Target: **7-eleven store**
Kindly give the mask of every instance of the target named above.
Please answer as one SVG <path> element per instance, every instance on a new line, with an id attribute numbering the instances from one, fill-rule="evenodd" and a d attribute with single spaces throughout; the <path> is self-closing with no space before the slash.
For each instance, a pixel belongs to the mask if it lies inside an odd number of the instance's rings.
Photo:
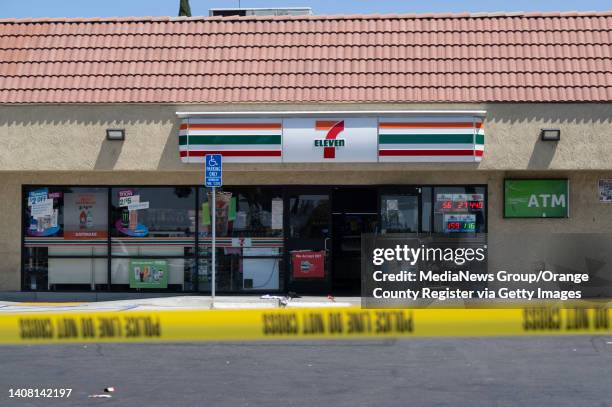
<path id="1" fill-rule="evenodd" d="M 250 113 L 219 115 L 204 113 L 177 113 L 182 119 L 179 135 L 180 156 L 183 163 L 202 164 L 206 154 L 222 153 L 224 164 L 268 163 L 288 167 L 298 166 L 307 176 L 304 184 L 287 179 L 274 186 L 225 186 L 231 200 L 248 188 L 264 189 L 266 198 L 258 202 L 263 211 L 261 232 L 242 232 L 243 217 L 248 216 L 253 226 L 252 213 L 228 215 L 228 237 L 221 238 L 221 246 L 241 250 L 242 266 L 239 290 L 274 289 L 302 292 L 358 293 L 360 285 L 360 238 L 362 233 L 465 233 L 486 232 L 487 184 L 477 182 L 456 183 L 450 176 L 445 183 L 430 182 L 426 173 L 393 182 L 368 180 L 369 172 L 387 168 L 394 163 L 464 163 L 469 168 L 482 160 L 484 148 L 483 112 L 403 112 L 271 113 Z M 360 178 L 361 182 L 325 173 L 322 178 L 320 168 L 339 166 Z M 200 231 L 199 239 L 208 243 L 209 231 Z"/>
<path id="2" fill-rule="evenodd" d="M 116 175 L 111 182 L 88 182 L 88 174 L 78 186 L 67 178 L 65 183 L 23 183 L 23 231 L 22 288 L 26 290 L 58 290 L 210 292 L 212 272 L 211 229 L 211 191 L 202 186 L 204 155 L 219 152 L 223 157 L 223 187 L 217 190 L 216 214 L 217 248 L 217 293 L 265 293 L 278 292 L 360 294 L 361 233 L 470 234 L 487 231 L 488 174 L 476 171 L 484 151 L 483 111 L 454 111 L 265 112 L 174 112 L 179 146 L 172 159 L 183 169 L 175 175 L 165 171 L 127 176 Z"/>

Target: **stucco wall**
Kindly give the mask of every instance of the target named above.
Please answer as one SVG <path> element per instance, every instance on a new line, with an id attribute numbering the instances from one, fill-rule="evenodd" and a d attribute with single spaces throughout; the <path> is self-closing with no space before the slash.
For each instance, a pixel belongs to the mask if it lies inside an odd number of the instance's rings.
<path id="1" fill-rule="evenodd" d="M 612 178 L 612 171 L 509 171 L 385 171 L 350 171 L 340 169 L 332 172 L 288 171 L 228 171 L 223 181 L 229 185 L 345 184 L 488 184 L 488 225 L 490 234 L 536 233 L 593 232 L 608 233 L 612 228 L 612 204 L 600 204 L 598 200 L 597 182 L 599 178 Z M 162 185 L 202 184 L 202 173 L 194 171 L 143 171 L 139 172 L 117 171 L 113 172 L 107 171 L 91 172 L 78 171 L 24 172 L 0 172 L 0 259 L 0 290 L 16 290 L 20 289 L 21 193 L 22 185 L 32 184 L 65 185 L 107 185 L 111 184 Z M 503 178 L 516 176 L 533 177 L 568 177 L 570 181 L 570 219 L 503 219 Z"/>
<path id="2" fill-rule="evenodd" d="M 178 157 L 178 124 L 177 111 L 318 110 L 426 110 L 463 109 L 486 110 L 485 127 L 486 134 L 484 160 L 478 164 L 369 164 L 355 165 L 327 164 L 227 165 L 226 170 L 292 170 L 341 171 L 349 169 L 358 170 L 411 170 L 452 169 L 469 171 L 476 169 L 490 170 L 589 169 L 612 170 L 612 104 L 490 104 L 468 105 L 362 105 L 253 105 L 187 106 L 163 105 L 100 105 L 0 106 L 0 131 L 4 147 L 0 151 L 0 171 L 81 170 L 127 170 L 200 171 L 197 165 L 181 163 Z M 560 143 L 539 141 L 540 128 L 561 128 L 562 134 Z M 126 140 L 122 142 L 110 142 L 105 139 L 105 129 L 114 127 L 126 128 Z"/>
<path id="3" fill-rule="evenodd" d="M 489 233 L 608 232 L 612 227 L 612 206 L 598 203 L 597 179 L 612 177 L 612 104 L 567 104 L 373 105 L 232 105 L 210 106 L 144 105 L 103 105 L 0 106 L 0 134 L 3 144 L 0 153 L 0 290 L 20 289 L 21 187 L 25 184 L 105 184 L 200 184 L 203 180 L 201 166 L 181 163 L 178 156 L 178 122 L 176 111 L 319 110 L 454 110 L 466 109 L 487 111 L 485 122 L 485 154 L 482 163 L 464 164 L 230 164 L 224 165 L 226 184 L 326 184 L 489 184 Z M 514 176 L 570 177 L 571 218 L 567 219 L 502 219 L 502 184 L 503 178 Z M 562 133 L 560 143 L 544 143 L 538 140 L 540 128 L 560 128 Z M 126 129 L 126 141 L 110 142 L 105 139 L 105 129 L 118 127 Z"/>

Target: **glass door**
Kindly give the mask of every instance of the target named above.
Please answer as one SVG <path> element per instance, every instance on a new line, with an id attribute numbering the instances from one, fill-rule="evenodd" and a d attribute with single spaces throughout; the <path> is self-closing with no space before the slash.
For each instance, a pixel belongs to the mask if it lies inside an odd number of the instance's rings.
<path id="1" fill-rule="evenodd" d="M 304 187 L 289 190 L 285 202 L 286 225 L 285 242 L 286 263 L 288 267 L 288 291 L 326 294 L 330 291 L 331 284 L 330 272 L 331 256 L 331 192 L 329 188 L 323 187 Z"/>

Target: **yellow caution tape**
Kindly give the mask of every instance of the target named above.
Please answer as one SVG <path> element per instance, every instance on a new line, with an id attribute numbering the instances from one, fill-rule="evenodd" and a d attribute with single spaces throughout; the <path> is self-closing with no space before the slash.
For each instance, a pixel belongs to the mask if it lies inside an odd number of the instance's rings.
<path id="1" fill-rule="evenodd" d="M 252 310 L 168 311 L 89 312 L 0 314 L 0 344 L 38 344 L 104 342 L 218 341 L 269 340 L 290 340 L 434 337 L 447 336 L 498 336 L 580 334 L 602 335 L 612 334 L 612 315 L 608 306 L 595 308 L 530 307 L 521 309 L 440 309 L 372 310 L 353 308 L 335 308 Z"/>

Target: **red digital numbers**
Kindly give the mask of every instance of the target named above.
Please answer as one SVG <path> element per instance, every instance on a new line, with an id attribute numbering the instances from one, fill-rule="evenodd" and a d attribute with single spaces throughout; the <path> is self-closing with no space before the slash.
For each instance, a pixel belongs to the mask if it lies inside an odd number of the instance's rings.
<path id="1" fill-rule="evenodd" d="M 460 230 L 461 228 L 461 223 L 459 222 L 448 222 L 447 225 L 447 229 L 450 230 Z"/>
<path id="2" fill-rule="evenodd" d="M 469 209 L 472 210 L 480 210 L 484 208 L 484 201 L 468 201 L 464 200 L 458 201 L 446 200 L 440 202 L 440 206 L 441 210 L 446 211 L 450 211 L 454 210 L 465 211 Z"/>

